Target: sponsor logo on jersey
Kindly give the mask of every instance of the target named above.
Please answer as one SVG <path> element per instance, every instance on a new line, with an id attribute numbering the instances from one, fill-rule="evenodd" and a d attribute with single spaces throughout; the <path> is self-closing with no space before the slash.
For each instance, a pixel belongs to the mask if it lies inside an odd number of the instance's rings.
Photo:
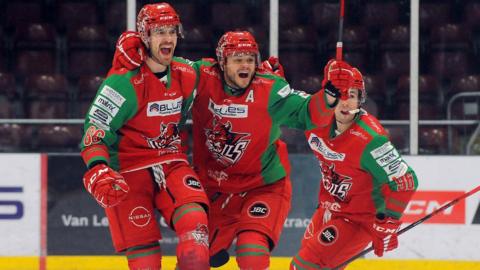
<path id="1" fill-rule="evenodd" d="M 201 190 L 203 189 L 201 184 L 199 180 L 191 176 L 189 176 L 184 178 L 184 184 L 188 187 L 194 190 Z"/>
<path id="2" fill-rule="evenodd" d="M 377 159 L 376 160 L 377 164 L 383 167 L 391 163 L 397 159 L 401 157 L 400 156 L 396 149 L 393 149 L 393 150 L 384 155 Z"/>
<path id="3" fill-rule="evenodd" d="M 318 235 L 318 240 L 320 243 L 321 244 L 327 246 L 331 245 L 336 242 L 336 241 L 338 237 L 338 230 L 335 225 L 330 225 L 322 230 Z"/>
<path id="4" fill-rule="evenodd" d="M 335 160 L 339 161 L 343 161 L 345 157 L 345 153 L 339 153 L 334 151 L 327 146 L 323 139 L 319 137 L 313 133 L 311 133 L 308 140 L 309 145 L 312 150 L 322 155 L 325 159 L 335 161 Z"/>
<path id="5" fill-rule="evenodd" d="M 343 201 L 345 200 L 352 185 L 351 177 L 346 176 L 340 174 L 335 171 L 335 164 L 328 165 L 324 161 L 319 165 L 321 166 L 322 180 L 323 187 L 333 196 Z"/>
<path id="6" fill-rule="evenodd" d="M 171 65 L 173 71 L 178 70 L 182 72 L 187 73 L 194 74 L 194 73 L 193 69 L 185 66 L 177 65 Z"/>
<path id="7" fill-rule="evenodd" d="M 340 212 L 341 210 L 341 205 L 339 203 L 335 202 L 331 203 L 333 202 L 325 201 L 321 201 L 320 203 L 320 207 L 326 209 L 337 212 Z"/>
<path id="8" fill-rule="evenodd" d="M 95 101 L 94 100 L 94 105 L 108 112 L 114 117 L 118 113 L 119 109 L 115 104 L 107 99 L 101 95 L 98 95 Z"/>
<path id="9" fill-rule="evenodd" d="M 123 103 L 124 103 L 126 99 L 119 93 L 112 88 L 107 85 L 105 85 L 100 92 L 100 94 L 106 97 L 112 101 L 113 103 L 119 107 L 121 107 Z"/>
<path id="10" fill-rule="evenodd" d="M 183 97 L 178 97 L 180 98 L 170 100 L 166 100 L 150 102 L 147 105 L 147 117 L 165 116 L 177 114 L 181 112 L 182 107 L 182 103 Z"/>
<path id="11" fill-rule="evenodd" d="M 411 223 L 416 221 L 431 213 L 451 201 L 465 194 L 463 191 L 420 191 L 415 192 L 408 204 L 401 219 L 402 222 Z M 452 206 L 426 220 L 425 223 L 438 224 L 466 224 L 466 200 L 461 200 Z"/>
<path id="12" fill-rule="evenodd" d="M 240 104 L 220 104 L 222 105 L 215 104 L 210 98 L 208 108 L 213 114 L 221 117 L 238 118 L 247 118 L 248 116 L 248 105 Z"/>
<path id="13" fill-rule="evenodd" d="M 129 221 L 133 223 L 135 226 L 140 227 L 144 227 L 148 225 L 150 221 L 152 216 L 149 210 L 141 206 L 138 206 L 133 209 L 130 213 L 128 217 Z"/>
<path id="14" fill-rule="evenodd" d="M 315 233 L 314 226 L 314 222 L 310 221 L 310 222 L 306 229 L 304 233 L 304 238 L 307 239 L 313 238 Z"/>
<path id="15" fill-rule="evenodd" d="M 112 120 L 112 118 L 106 111 L 99 108 L 95 106 L 92 106 L 90 110 L 89 115 L 90 117 L 97 120 L 104 125 L 109 126 L 109 125 Z"/>
<path id="16" fill-rule="evenodd" d="M 351 129 L 350 130 L 350 134 L 354 135 L 355 136 L 359 137 L 364 140 L 367 140 L 367 136 L 364 134 L 362 132 Z"/>
<path id="17" fill-rule="evenodd" d="M 305 99 L 311 96 L 310 95 L 310 94 L 307 93 L 303 91 L 296 90 L 292 90 L 292 94 L 298 95 L 299 96 Z"/>
<path id="18" fill-rule="evenodd" d="M 160 149 L 167 152 L 162 152 L 162 154 L 169 153 L 175 153 L 179 151 L 181 143 L 180 134 L 177 123 L 171 122 L 167 124 L 161 123 L 160 126 L 160 133 L 158 137 L 151 138 L 144 136 L 146 140 L 149 147 L 156 149 Z"/>
<path id="19" fill-rule="evenodd" d="M 287 84 L 287 85 L 280 89 L 277 93 L 279 95 L 284 98 L 289 95 L 292 91 L 293 90 L 289 87 L 291 86 Z"/>
<path id="20" fill-rule="evenodd" d="M 228 175 L 226 172 L 222 171 L 210 170 L 210 168 L 207 172 L 208 176 L 211 178 L 216 180 L 218 184 L 218 186 L 221 186 L 221 183 L 228 180 Z"/>
<path id="21" fill-rule="evenodd" d="M 248 209 L 248 215 L 253 218 L 263 218 L 268 216 L 270 211 L 269 207 L 266 203 L 262 202 L 254 202 Z"/>
<path id="22" fill-rule="evenodd" d="M 392 146 L 391 142 L 386 142 L 386 143 L 379 147 L 375 149 L 370 152 L 373 158 L 376 159 L 384 155 L 388 152 L 392 150 L 393 148 L 393 144 Z"/>
<path id="23" fill-rule="evenodd" d="M 395 160 L 383 168 L 384 170 L 387 174 L 390 180 L 393 180 L 393 178 L 397 178 L 403 176 L 406 172 L 408 169 L 408 165 L 400 158 Z"/>
<path id="24" fill-rule="evenodd" d="M 218 77 L 220 77 L 219 73 L 214 70 L 209 68 L 210 67 L 205 67 L 201 70 L 206 74 L 207 74 L 211 76 Z"/>
<path id="25" fill-rule="evenodd" d="M 94 125 L 100 129 L 105 130 L 110 130 L 110 127 L 99 121 L 93 118 L 91 118 L 89 119 L 89 123 L 90 123 Z"/>
<path id="26" fill-rule="evenodd" d="M 206 143 L 208 149 L 215 160 L 225 166 L 230 166 L 236 163 L 241 158 L 247 147 L 250 141 L 251 140 L 245 138 L 251 135 L 248 133 L 238 133 L 232 131 L 232 125 L 230 121 L 223 123 L 218 117 L 214 117 L 211 129 L 205 129 Z"/>

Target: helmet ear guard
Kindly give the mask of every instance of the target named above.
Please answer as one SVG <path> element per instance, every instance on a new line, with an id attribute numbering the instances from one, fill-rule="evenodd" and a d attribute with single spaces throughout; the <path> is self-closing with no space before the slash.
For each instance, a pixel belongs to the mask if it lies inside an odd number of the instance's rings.
<path id="1" fill-rule="evenodd" d="M 351 88 L 358 89 L 359 93 L 359 97 L 360 103 L 361 104 L 365 103 L 367 95 L 365 87 L 365 82 L 364 84 L 363 76 L 360 71 L 356 68 L 352 68 L 353 82 Z"/>
<path id="2" fill-rule="evenodd" d="M 157 27 L 171 26 L 175 26 L 178 34 L 181 37 L 183 37 L 183 28 L 179 16 L 172 6 L 167 3 L 156 3 L 154 4 L 148 4 L 142 7 L 138 14 L 137 19 L 136 26 L 142 40 L 145 45 L 149 48 L 150 34 L 151 30 Z"/>

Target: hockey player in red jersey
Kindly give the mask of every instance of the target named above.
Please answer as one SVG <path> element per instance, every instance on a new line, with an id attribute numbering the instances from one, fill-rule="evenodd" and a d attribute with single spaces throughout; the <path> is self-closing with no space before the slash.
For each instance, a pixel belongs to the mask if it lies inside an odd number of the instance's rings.
<path id="1" fill-rule="evenodd" d="M 192 108 L 194 146 L 193 150 L 194 164 L 211 202 L 209 215 L 211 266 L 218 267 L 226 263 L 229 257 L 227 250 L 236 237 L 236 259 L 240 269 L 268 269 L 270 254 L 278 240 L 290 207 L 291 188 L 290 183 L 290 166 L 288 161 L 286 145 L 280 139 L 280 125 L 306 130 L 327 125 L 333 114 L 333 108 L 341 94 L 339 89 L 345 89 L 344 80 L 338 76 L 337 69 L 349 66 L 343 62 L 330 62 L 325 69 L 331 78 L 316 95 L 312 96 L 292 89 L 284 79 L 270 73 L 258 72 L 260 64 L 258 46 L 252 35 L 247 32 L 238 31 L 224 33 L 217 46 L 217 60 L 203 60 L 192 63 L 199 77 L 197 86 L 198 92 Z M 264 68 L 269 63 L 262 63 Z M 130 39 L 129 44 L 136 43 Z"/>
<path id="2" fill-rule="evenodd" d="M 220 39 L 216 50 L 217 62 L 199 61 L 195 63 L 199 72 L 198 94 L 192 109 L 194 146 L 193 151 L 194 164 L 205 187 L 211 203 L 211 209 L 209 219 L 210 237 L 211 266 L 219 267 L 229 259 L 227 251 L 236 237 L 236 258 L 239 269 L 268 270 L 270 253 L 277 243 L 290 208 L 291 196 L 290 169 L 286 146 L 280 139 L 280 125 L 307 130 L 314 127 L 325 125 L 333 114 L 333 110 L 339 91 L 328 82 L 326 89 L 313 96 L 291 89 L 289 85 L 283 78 L 269 74 L 257 72 L 259 61 L 258 44 L 249 32 L 226 32 Z M 324 93 L 329 90 L 332 96 Z"/>
<path id="3" fill-rule="evenodd" d="M 176 233 L 179 239 L 177 250 L 178 268 L 182 270 L 195 269 L 209 269 L 208 233 L 207 216 L 208 199 L 197 175 L 189 165 L 186 154 L 182 152 L 179 128 L 194 98 L 196 75 L 195 70 L 183 59 L 174 57 L 173 53 L 182 30 L 179 17 L 173 8 L 165 3 L 144 5 L 137 17 L 137 32 L 126 33 L 123 38 L 135 36 L 135 44 L 118 44 L 114 62 L 121 61 L 129 50 L 135 50 L 135 54 L 126 62 L 131 70 L 114 67 L 100 87 L 85 119 L 85 132 L 81 145 L 81 154 L 88 168 L 83 180 L 85 187 L 105 210 L 109 221 L 110 230 L 115 250 L 126 254 L 129 268 L 133 270 L 161 270 L 160 230 L 155 213 L 156 208 Z"/>
<path id="4" fill-rule="evenodd" d="M 417 187 L 417 178 L 414 172 L 401 157 L 390 141 L 385 131 L 377 119 L 361 108 L 366 98 L 366 92 L 362 75 L 357 68 L 346 69 L 343 73 L 352 75 L 347 78 L 354 78 L 348 82 L 348 95 L 342 97 L 335 109 L 335 115 L 328 126 L 317 128 L 306 132 L 308 143 L 319 161 L 322 174 L 319 196 L 319 206 L 305 232 L 300 249 L 291 262 L 290 270 L 330 269 L 339 265 L 365 248 L 372 241 L 376 256 L 382 256 L 384 252 L 395 249 L 398 245 L 397 232 L 401 224 L 400 219 L 403 211 Z"/>

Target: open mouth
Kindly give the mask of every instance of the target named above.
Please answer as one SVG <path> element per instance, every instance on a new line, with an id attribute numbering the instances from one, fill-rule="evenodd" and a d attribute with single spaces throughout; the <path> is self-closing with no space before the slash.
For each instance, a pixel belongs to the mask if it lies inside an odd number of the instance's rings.
<path id="1" fill-rule="evenodd" d="M 341 114 L 344 115 L 349 115 L 350 113 L 350 111 L 346 110 L 341 110 Z"/>
<path id="2" fill-rule="evenodd" d="M 246 79 L 244 78 L 248 78 L 249 74 L 248 72 L 239 72 L 238 76 L 241 78 Z"/>
<path id="3" fill-rule="evenodd" d="M 160 50 L 161 54 L 165 55 L 169 55 L 171 53 L 172 49 L 170 48 L 160 48 Z"/>

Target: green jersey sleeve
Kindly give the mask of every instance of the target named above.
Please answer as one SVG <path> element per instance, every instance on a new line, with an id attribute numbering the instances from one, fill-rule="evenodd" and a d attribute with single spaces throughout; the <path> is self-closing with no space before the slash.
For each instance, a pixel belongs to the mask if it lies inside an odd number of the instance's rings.
<path id="1" fill-rule="evenodd" d="M 130 82 L 130 78 L 135 74 L 135 70 L 124 74 L 113 74 L 106 79 L 99 89 L 87 113 L 84 124 L 84 135 L 80 146 L 82 151 L 82 155 L 87 166 L 95 161 L 101 160 L 108 164 L 109 158 L 107 154 L 97 150 L 89 154 L 84 153 L 92 146 L 97 145 L 103 145 L 107 148 L 117 142 L 117 132 L 123 125 L 126 121 L 134 116 L 138 109 L 138 102 L 134 87 Z"/>
<path id="2" fill-rule="evenodd" d="M 283 78 L 273 75 L 268 75 L 264 74 L 256 76 L 262 76 L 274 79 L 270 95 L 269 104 L 269 113 L 272 117 L 273 121 L 285 126 L 298 129 L 305 130 L 313 128 L 314 126 L 311 120 L 309 110 L 309 103 L 312 96 L 302 91 L 298 91 L 291 88 L 289 84 Z"/>
<path id="3" fill-rule="evenodd" d="M 396 218 L 400 218 L 411 197 L 416 189 L 418 185 L 417 177 L 412 169 L 401 156 L 393 145 L 386 136 L 380 135 L 376 135 L 367 145 L 362 154 L 361 159 L 361 167 L 367 171 L 372 175 L 373 187 L 372 196 L 378 212 L 382 212 L 388 215 Z M 408 188 L 400 187 L 396 180 L 406 176 L 411 177 L 411 187 Z M 381 190 L 386 185 L 389 189 L 388 196 Z"/>

